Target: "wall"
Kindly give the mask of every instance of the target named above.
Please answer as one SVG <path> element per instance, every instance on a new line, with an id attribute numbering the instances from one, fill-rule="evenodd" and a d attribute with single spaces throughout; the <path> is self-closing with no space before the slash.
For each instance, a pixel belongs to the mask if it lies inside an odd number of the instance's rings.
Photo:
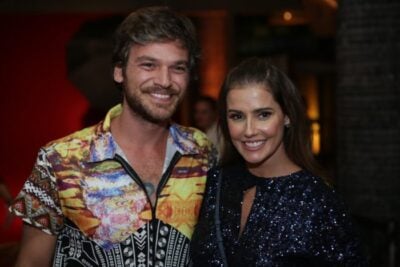
<path id="1" fill-rule="evenodd" d="M 2 94 L 0 101 L 0 120 L 2 124 L 0 134 L 0 174 L 8 185 L 13 196 L 17 194 L 32 168 L 39 147 L 51 140 L 58 138 L 82 127 L 82 118 L 88 108 L 88 102 L 74 86 L 68 81 L 66 73 L 65 54 L 66 43 L 84 21 L 99 16 L 81 14 L 77 15 L 63 14 L 41 15 L 19 14 L 2 14 L 0 18 L 0 34 L 1 38 L 0 47 L 0 86 Z M 11 228 L 7 228 L 3 225 L 6 208 L 1 204 L 0 213 L 0 243 L 19 239 L 21 223 L 18 219 L 13 220 Z"/>
<path id="2" fill-rule="evenodd" d="M 336 91 L 337 145 L 337 160 L 338 188 L 349 205 L 349 209 L 356 218 L 361 230 L 361 235 L 370 257 L 370 266 L 379 267 L 389 267 L 400 266 L 400 233 L 399 229 L 400 223 L 400 111 L 399 107 L 400 99 L 400 89 L 399 85 L 400 77 L 400 16 L 400 1 L 392 1 L 356 0 L 354 1 L 344 1 L 340 8 L 337 41 L 338 84 Z"/>

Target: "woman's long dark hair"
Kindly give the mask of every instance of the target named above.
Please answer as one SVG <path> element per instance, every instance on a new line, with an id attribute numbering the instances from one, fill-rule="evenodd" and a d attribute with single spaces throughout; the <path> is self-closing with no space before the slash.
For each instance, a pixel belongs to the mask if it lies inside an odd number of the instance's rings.
<path id="1" fill-rule="evenodd" d="M 302 97 L 297 89 L 286 75 L 276 67 L 270 64 L 266 59 L 258 58 L 250 58 L 243 61 L 229 72 L 222 86 L 219 97 L 219 123 L 225 142 L 220 162 L 222 166 L 237 164 L 243 164 L 244 160 L 233 145 L 231 139 L 228 128 L 227 115 L 227 96 L 230 90 L 236 87 L 254 84 L 259 84 L 264 86 L 273 95 L 274 99 L 280 106 L 284 114 L 286 114 L 290 120 L 290 126 L 285 128 L 283 140 L 285 149 L 288 156 L 292 161 L 304 169 L 316 175 L 322 175 L 322 172 L 311 151 L 310 143 L 309 126 Z"/>

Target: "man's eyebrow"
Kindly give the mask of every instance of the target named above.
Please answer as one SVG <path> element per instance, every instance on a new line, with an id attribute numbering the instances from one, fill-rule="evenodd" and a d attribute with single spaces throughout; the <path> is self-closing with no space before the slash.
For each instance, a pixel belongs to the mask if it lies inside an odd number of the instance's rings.
<path id="1" fill-rule="evenodd" d="M 135 62 L 140 62 L 147 61 L 155 62 L 159 61 L 155 58 L 150 56 L 140 56 L 135 59 Z M 189 64 L 188 60 L 179 60 L 171 63 L 173 64 L 170 65 L 182 65 L 189 66 Z"/>
<path id="2" fill-rule="evenodd" d="M 142 56 L 138 57 L 134 60 L 139 62 L 144 61 L 158 61 L 154 58 L 149 56 Z"/>
<path id="3" fill-rule="evenodd" d="M 178 62 L 177 60 L 174 64 L 178 65 L 185 64 L 183 65 L 187 65 L 190 63 L 186 60 L 180 60 Z"/>

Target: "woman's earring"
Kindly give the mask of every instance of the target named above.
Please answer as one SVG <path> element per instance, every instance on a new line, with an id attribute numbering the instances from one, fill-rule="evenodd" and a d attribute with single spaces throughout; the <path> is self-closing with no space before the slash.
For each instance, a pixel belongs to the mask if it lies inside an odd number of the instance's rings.
<path id="1" fill-rule="evenodd" d="M 284 123 L 284 127 L 287 128 L 291 127 L 290 126 L 290 122 L 289 119 L 285 119 Z"/>

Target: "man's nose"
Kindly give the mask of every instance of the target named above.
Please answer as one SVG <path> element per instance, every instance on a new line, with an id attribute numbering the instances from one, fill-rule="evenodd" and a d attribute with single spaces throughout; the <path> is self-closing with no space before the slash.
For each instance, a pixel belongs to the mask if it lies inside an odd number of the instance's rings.
<path id="1" fill-rule="evenodd" d="M 155 80 L 155 84 L 163 88 L 169 88 L 171 85 L 171 77 L 170 70 L 166 67 L 161 67 L 157 73 L 156 74 Z"/>

